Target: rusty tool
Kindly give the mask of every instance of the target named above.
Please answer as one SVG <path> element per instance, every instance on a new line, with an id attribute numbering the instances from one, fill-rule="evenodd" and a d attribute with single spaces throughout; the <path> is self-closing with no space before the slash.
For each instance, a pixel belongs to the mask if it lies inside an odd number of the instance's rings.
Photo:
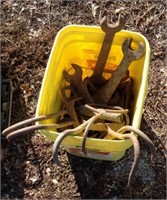
<path id="1" fill-rule="evenodd" d="M 82 80 L 82 70 L 80 66 L 76 64 L 71 64 L 75 71 L 75 73 L 71 75 L 67 73 L 64 69 L 63 73 L 65 80 L 69 82 L 77 88 L 77 91 L 80 97 L 82 97 L 85 103 L 92 103 L 94 102 L 87 88 L 87 84 L 85 84 Z"/>
<path id="2" fill-rule="evenodd" d="M 127 111 L 117 106 L 114 107 L 118 110 L 114 110 L 99 108 L 97 109 L 91 106 L 86 104 L 85 106 L 84 104 L 85 109 L 88 108 L 86 109 L 90 109 L 89 110 L 94 112 L 94 114 L 97 113 L 102 113 L 100 117 L 101 119 L 109 121 L 118 122 L 122 122 L 123 118 L 123 114 L 124 115 L 128 114 L 124 111 Z M 115 113 L 116 112 L 118 113 Z"/>
<path id="3" fill-rule="evenodd" d="M 9 141 L 16 138 L 17 137 L 24 134 L 29 133 L 35 130 L 47 129 L 54 128 L 58 128 L 71 127 L 69 126 L 74 125 L 74 121 L 67 121 L 62 123 L 56 124 L 41 124 L 29 126 L 26 126 L 31 124 L 33 124 L 32 123 L 44 120 L 46 120 L 60 116 L 65 116 L 63 115 L 68 114 L 68 111 L 66 110 L 62 110 L 57 112 L 56 113 L 45 115 L 40 116 L 31 118 L 15 124 L 5 129 L 2 133 L 3 137 L 4 135 L 8 141 Z"/>
<path id="4" fill-rule="evenodd" d="M 99 113 L 95 115 L 88 120 L 84 122 L 78 126 L 72 129 L 67 129 L 59 134 L 59 135 L 56 139 L 53 146 L 53 159 L 56 164 L 60 166 L 61 166 L 61 164 L 58 159 L 58 150 L 60 145 L 64 138 L 65 139 L 67 136 L 72 135 L 76 135 L 80 133 L 85 129 L 87 125 L 90 121 L 94 121 L 94 118 L 100 117 L 102 114 L 103 113 Z"/>
<path id="5" fill-rule="evenodd" d="M 132 131 L 141 137 L 146 141 L 150 148 L 151 152 L 151 162 L 156 156 L 156 151 L 155 147 L 153 143 L 147 135 L 138 129 L 131 126 L 124 126 L 122 127 L 117 131 L 116 132 L 112 130 L 108 125 L 108 134 L 105 138 L 105 139 L 109 139 L 111 137 L 112 140 L 113 138 L 114 137 L 120 139 L 131 139 L 132 142 L 134 147 L 134 159 L 133 164 L 131 168 L 131 170 L 129 174 L 128 183 L 127 187 L 130 187 L 131 183 L 133 179 L 138 165 L 140 152 L 140 148 L 139 143 L 137 137 L 130 131 Z M 129 131 L 128 132 L 128 133 L 125 132 Z"/>
<path id="6" fill-rule="evenodd" d="M 116 90 L 117 91 L 118 89 L 118 93 L 119 91 L 121 97 L 118 103 L 118 105 L 125 108 L 130 109 L 132 105 L 133 95 L 133 79 L 129 77 L 129 78 L 121 83 Z M 111 98 L 109 102 L 110 102 L 112 98 Z"/>
<path id="7" fill-rule="evenodd" d="M 81 100 L 82 98 L 83 97 L 73 98 L 68 98 L 65 92 L 67 90 L 71 90 L 69 91 L 73 92 L 73 90 L 71 86 L 64 86 L 61 90 L 61 95 L 67 111 L 68 111 L 68 113 L 72 121 L 73 120 L 75 122 L 74 126 L 78 126 L 79 124 L 79 123 L 76 111 L 75 110 L 75 102 Z"/>
<path id="8" fill-rule="evenodd" d="M 79 113 L 82 115 L 92 117 L 94 115 L 96 114 L 94 113 L 100 113 L 98 112 L 104 111 L 104 117 L 101 118 L 104 120 L 108 120 L 113 122 L 120 123 L 123 121 L 123 115 L 122 111 L 118 110 L 112 110 L 101 108 L 95 108 L 91 106 L 85 105 L 81 105 L 79 108 Z"/>
<path id="9" fill-rule="evenodd" d="M 41 121 L 49 119 L 58 117 L 59 116 L 65 116 L 63 115 L 68 114 L 68 111 L 66 110 L 60 110 L 62 111 L 58 111 L 58 112 L 46 115 L 43 115 L 36 117 L 31 118 L 17 123 L 9 127 L 4 130 L 3 129 L 2 135 L 6 135 L 5 136 L 14 131 L 25 126 L 29 125 L 38 121 L 38 122 Z"/>
<path id="10" fill-rule="evenodd" d="M 139 162 L 140 150 L 140 146 L 138 140 L 135 135 L 131 134 L 132 133 L 125 134 L 121 134 L 112 130 L 108 125 L 108 134 L 111 135 L 111 138 L 116 137 L 114 138 L 123 139 L 131 139 L 132 142 L 134 147 L 134 159 L 133 164 L 131 168 L 131 170 L 129 174 L 128 182 L 127 187 L 130 187 L 130 185 L 134 176 Z"/>
<path id="11" fill-rule="evenodd" d="M 87 154 L 86 149 L 86 140 L 88 133 L 90 129 L 90 127 L 99 117 L 99 115 L 95 115 L 93 119 L 92 117 L 92 120 L 88 122 L 88 123 L 83 134 L 82 147 L 82 152 L 85 154 Z"/>
<path id="12" fill-rule="evenodd" d="M 110 99 L 107 105 L 118 106 L 124 107 L 119 104 L 121 103 L 119 103 L 122 98 L 124 101 L 124 97 L 122 93 L 121 94 L 119 90 L 118 92 L 117 88 L 116 90 Z"/>
<path id="13" fill-rule="evenodd" d="M 61 165 L 58 159 L 58 150 L 59 146 L 64 139 L 68 136 L 71 135 L 75 135 L 80 134 L 86 127 L 86 131 L 85 138 L 86 138 L 88 132 L 91 127 L 92 124 L 98 119 L 103 119 L 108 121 L 112 121 L 113 120 L 113 116 L 112 115 L 111 110 L 99 109 L 98 110 L 90 106 L 86 105 L 85 104 L 85 108 L 87 108 L 93 111 L 94 111 L 94 116 L 93 116 L 86 121 L 83 122 L 83 123 L 76 127 L 72 129 L 69 129 L 65 130 L 59 134 L 59 135 L 56 139 L 54 143 L 53 150 L 53 158 L 56 164 Z M 124 109 L 120 110 L 119 111 L 120 113 L 125 114 L 126 114 L 126 110 L 122 110 Z M 117 111 L 119 110 L 114 110 L 114 112 L 119 112 Z M 85 149 L 85 147 L 83 144 L 83 148 Z M 119 113 L 114 113 L 114 114 L 118 114 Z M 115 108 L 118 109 L 120 108 Z M 84 137 L 83 139 L 85 140 Z"/>
<path id="14" fill-rule="evenodd" d="M 100 113 L 102 114 L 98 117 L 98 116 L 89 122 L 86 127 L 83 135 L 82 146 L 82 150 L 84 154 L 88 153 L 86 151 L 85 144 L 86 146 L 86 139 L 91 126 L 92 126 L 93 123 L 99 118 L 103 119 L 104 120 L 111 121 L 112 123 L 113 119 L 115 120 L 113 116 L 115 115 L 112 115 L 117 113 L 113 113 L 111 112 L 113 111 L 115 112 L 115 110 L 105 109 L 98 109 L 91 107 L 93 106 L 85 105 L 85 108 L 90 109 L 88 110 L 92 111 L 97 114 Z M 125 111 L 121 109 L 123 108 L 117 107 L 115 108 L 120 110 L 118 111 L 123 115 L 121 116 L 125 115 L 126 123 L 127 124 L 129 124 L 129 120 L 127 119 L 129 119 L 127 113 L 121 113 Z M 121 121 L 118 122 L 122 123 Z M 105 121 L 104 124 L 106 124 Z"/>
<path id="15" fill-rule="evenodd" d="M 7 135 L 6 138 L 9 142 L 10 141 L 16 138 L 17 136 L 17 138 L 22 135 L 29 133 L 36 130 L 43 130 L 41 129 L 50 130 L 52 128 L 56 128 L 56 129 L 71 127 L 69 126 L 74 125 L 74 122 L 72 121 L 69 121 L 65 122 L 57 124 L 44 124 L 34 125 L 19 129 L 12 132 Z"/>
<path id="16" fill-rule="evenodd" d="M 95 96 L 94 98 L 98 104 L 99 103 L 107 104 L 118 86 L 123 77 L 124 77 L 131 62 L 139 59 L 143 57 L 145 52 L 145 47 L 143 42 L 140 42 L 138 46 L 138 50 L 136 51 L 131 48 L 132 39 L 126 39 L 123 44 L 122 46 L 122 50 L 124 55 L 122 60 L 120 64 L 117 69 L 113 72 L 111 77 L 108 81 L 106 85 L 103 86 Z"/>
<path id="17" fill-rule="evenodd" d="M 106 16 L 102 18 L 100 22 L 102 31 L 104 31 L 106 35 L 105 35 L 100 52 L 98 58 L 98 59 L 95 66 L 94 71 L 90 79 L 93 84 L 97 84 L 100 85 L 104 83 L 105 81 L 104 76 L 103 78 L 102 74 L 104 70 L 107 59 L 110 51 L 115 34 L 125 27 L 125 25 L 126 21 L 124 16 L 120 14 L 118 20 L 115 24 L 109 24 L 108 25 Z"/>
<path id="18" fill-rule="evenodd" d="M 155 159 L 156 155 L 156 149 L 154 144 L 151 140 L 145 133 L 140 130 L 129 125 L 128 125 L 121 127 L 117 132 L 122 134 L 128 131 L 131 132 L 131 131 L 135 133 L 141 137 L 146 142 L 150 148 L 151 152 L 151 161 L 153 161 Z"/>
<path id="19" fill-rule="evenodd" d="M 107 105 L 112 105 L 112 106 L 116 105 L 127 109 L 130 109 L 132 103 L 133 95 L 133 80 L 127 73 L 127 76 L 122 79 L 112 96 L 109 101 Z"/>

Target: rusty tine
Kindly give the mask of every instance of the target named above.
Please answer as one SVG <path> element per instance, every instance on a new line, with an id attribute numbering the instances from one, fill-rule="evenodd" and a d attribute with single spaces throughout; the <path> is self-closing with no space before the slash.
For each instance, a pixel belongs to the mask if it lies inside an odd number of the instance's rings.
<path id="1" fill-rule="evenodd" d="M 122 134 L 126 132 L 127 131 L 131 132 L 129 131 L 131 131 L 135 133 L 141 137 L 141 138 L 145 140 L 145 142 L 149 145 L 151 152 L 151 161 L 155 159 L 156 155 L 156 149 L 154 144 L 151 140 L 145 133 L 138 129 L 131 126 L 127 126 L 129 125 L 125 126 L 124 126 L 120 128 L 117 132 Z"/>
<path id="2" fill-rule="evenodd" d="M 82 146 L 81 149 L 82 147 L 82 152 L 85 154 L 87 154 L 86 147 L 86 139 L 91 126 L 98 118 L 99 120 L 99 118 L 101 114 L 95 114 L 92 118 L 91 122 L 90 120 L 89 123 L 87 125 L 83 134 Z"/>
<path id="3" fill-rule="evenodd" d="M 72 129 L 67 129 L 59 134 L 54 143 L 53 148 L 53 159 L 56 164 L 60 166 L 61 166 L 61 164 L 58 159 L 58 150 L 61 143 L 67 136 L 72 135 L 76 135 L 83 131 L 86 128 L 87 124 L 95 118 L 95 116 L 92 117 L 88 120 L 84 122 L 78 126 Z M 97 115 L 99 116 L 103 113 L 99 113 Z"/>
<path id="4" fill-rule="evenodd" d="M 66 122 L 57 124 L 44 124 L 34 125 L 23 128 L 21 128 L 12 132 L 9 133 L 6 137 L 7 140 L 10 141 L 16 138 L 18 138 L 18 137 L 26 134 L 36 130 L 40 130 L 44 129 L 46 130 L 52 128 L 62 128 L 70 126 L 74 124 L 74 122 L 72 121 L 68 121 L 70 122 Z"/>
<path id="5" fill-rule="evenodd" d="M 127 131 L 130 132 L 132 132 L 131 131 L 135 133 L 141 137 L 146 141 L 150 148 L 151 152 L 151 161 L 156 158 L 156 150 L 155 146 L 149 137 L 144 133 L 140 130 L 131 126 L 124 126 L 115 132 L 108 127 L 108 133 L 112 135 L 113 137 L 113 135 L 118 138 L 121 139 L 127 138 L 131 139 L 132 142 L 134 147 L 134 160 L 129 176 L 128 183 L 128 187 L 130 186 L 132 179 L 133 181 L 134 174 L 135 174 L 138 163 L 139 156 L 140 152 L 140 148 L 139 143 L 137 138 L 134 134 L 130 133 L 126 133 Z"/>
<path id="6" fill-rule="evenodd" d="M 62 111 L 58 111 L 58 112 L 46 115 L 42 115 L 37 117 L 35 117 L 25 120 L 21 122 L 19 122 L 5 129 L 2 133 L 2 135 L 6 135 L 5 136 L 14 131 L 28 125 L 32 124 L 32 123 L 41 121 L 49 119 L 60 116 L 63 116 L 68 113 L 67 110 L 60 110 Z"/>
<path id="7" fill-rule="evenodd" d="M 86 104 L 87 103 L 93 103 L 93 100 L 87 88 L 87 86 L 82 80 L 82 70 L 80 66 L 76 64 L 71 64 L 75 71 L 75 73 L 71 75 L 69 74 L 67 73 L 69 72 L 63 71 L 63 73 L 65 80 L 69 82 L 77 88 L 77 91 L 80 97 L 82 97 Z"/>
<path id="8" fill-rule="evenodd" d="M 108 133 L 112 135 L 110 136 L 113 136 L 120 139 L 131 139 L 132 142 L 134 147 L 134 157 L 133 166 L 132 164 L 131 170 L 129 174 L 128 183 L 127 187 L 130 187 L 130 185 L 134 177 L 136 170 L 138 166 L 140 153 L 140 146 L 138 140 L 135 135 L 131 134 L 132 133 L 126 134 L 121 134 L 118 132 L 113 131 L 109 126 L 107 126 L 108 128 Z"/>
<path id="9" fill-rule="evenodd" d="M 115 33 L 120 31 L 120 30 L 124 28 L 125 24 L 126 21 L 124 16 L 120 14 L 118 20 L 115 24 L 108 24 L 107 22 L 107 18 L 105 17 L 102 18 L 100 22 L 102 31 L 104 31 L 106 35 L 105 35 L 100 52 L 98 58 L 96 65 L 94 69 L 94 71 L 90 79 L 92 82 L 93 83 L 99 84 L 99 85 L 105 81 L 105 80 L 102 76 L 102 74 L 104 70 L 107 59 L 111 48 Z"/>
<path id="10" fill-rule="evenodd" d="M 66 90 L 72 90 L 71 87 L 72 86 L 64 86 L 61 90 L 61 92 L 62 98 L 65 104 L 66 110 L 67 110 L 69 115 L 70 115 L 71 120 L 74 120 L 75 124 L 74 126 L 78 126 L 79 124 L 77 115 L 75 109 L 74 105 L 76 101 L 78 101 L 82 99 L 82 97 L 75 98 L 73 99 L 67 98 L 66 94 L 65 93 Z"/>
<path id="11" fill-rule="evenodd" d="M 125 40 L 122 46 L 122 50 L 124 55 L 122 60 L 120 64 L 117 69 L 112 74 L 111 78 L 110 78 L 105 86 L 101 88 L 99 92 L 94 96 L 94 99 L 99 103 L 107 104 L 118 86 L 120 82 L 125 75 L 128 68 L 132 61 L 134 61 L 139 59 L 143 57 L 145 52 L 145 47 L 143 42 L 140 42 L 138 46 L 138 50 L 136 51 L 131 49 L 131 47 L 132 39 L 129 39 Z"/>

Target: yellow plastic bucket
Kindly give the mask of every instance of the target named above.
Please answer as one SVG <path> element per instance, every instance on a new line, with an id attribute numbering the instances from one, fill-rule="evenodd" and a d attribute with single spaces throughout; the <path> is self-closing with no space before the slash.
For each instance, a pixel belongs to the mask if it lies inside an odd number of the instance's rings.
<path id="1" fill-rule="evenodd" d="M 65 82 L 62 73 L 64 69 L 68 71 L 71 69 L 71 63 L 74 63 L 83 66 L 83 73 L 84 77 L 91 74 L 99 54 L 104 35 L 100 27 L 95 26 L 73 25 L 69 25 L 60 30 L 56 36 L 48 62 L 43 81 L 41 89 L 36 112 L 36 116 L 57 112 L 61 109 L 62 101 L 60 93 L 60 89 Z M 139 33 L 122 30 L 115 35 L 112 47 L 105 68 L 116 68 L 119 64 L 123 56 L 121 48 L 125 39 L 129 38 L 133 38 L 132 48 L 137 49 L 139 41 L 141 41 L 145 44 L 146 50 L 145 56 L 142 59 L 132 62 L 129 68 L 130 74 L 134 81 L 134 98 L 132 116 L 132 121 L 131 125 L 136 128 L 140 128 L 141 119 L 143 110 L 144 101 L 147 94 L 148 80 L 148 74 L 150 58 L 150 48 L 147 39 Z M 129 139 L 123 140 L 113 140 L 101 139 L 87 138 L 86 147 L 88 152 L 87 157 L 96 159 L 109 160 L 115 161 L 123 157 L 127 148 L 129 148 L 132 144 Z M 78 136 L 68 136 L 62 143 L 63 146 L 69 153 L 80 156 L 84 156 L 81 150 L 82 137 Z M 41 133 L 50 140 L 55 141 L 55 140 L 59 133 L 52 129 L 50 130 L 41 130 Z M 56 119 L 51 119 L 40 123 L 55 123 Z"/>

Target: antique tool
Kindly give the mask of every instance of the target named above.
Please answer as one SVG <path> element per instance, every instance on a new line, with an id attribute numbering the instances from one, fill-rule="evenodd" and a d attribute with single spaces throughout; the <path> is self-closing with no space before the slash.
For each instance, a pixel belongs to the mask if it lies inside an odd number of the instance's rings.
<path id="1" fill-rule="evenodd" d="M 104 76 L 103 78 L 102 74 L 104 70 L 107 59 L 110 51 L 115 34 L 125 27 L 125 25 L 126 21 L 124 16 L 120 14 L 119 17 L 118 21 L 114 24 L 109 24 L 108 25 L 106 16 L 102 18 L 100 22 L 102 31 L 104 31 L 106 35 L 105 35 L 100 52 L 98 58 L 98 59 L 95 66 L 94 71 L 91 77 L 89 77 L 89 78 L 93 84 L 95 84 L 102 85 L 105 81 Z"/>
<path id="2" fill-rule="evenodd" d="M 85 154 L 86 152 L 86 151 L 85 147 L 87 134 L 93 123 L 98 119 L 104 119 L 109 121 L 110 119 L 109 114 L 112 114 L 110 113 L 109 113 L 103 109 L 98 109 L 98 111 L 94 108 L 90 107 L 92 106 L 85 105 L 85 107 L 90 108 L 90 110 L 94 110 L 96 111 L 93 117 L 92 117 L 86 121 L 85 121 L 77 127 L 70 129 L 65 130 L 61 133 L 59 135 L 55 141 L 54 143 L 53 150 L 53 157 L 56 164 L 60 165 L 60 163 L 58 159 L 58 148 L 62 141 L 66 137 L 70 135 L 74 135 L 78 134 L 85 129 L 84 135 L 83 136 L 82 149 Z M 143 138 L 148 144 L 150 148 L 151 152 L 151 158 L 154 158 L 156 153 L 154 144 L 153 143 L 149 138 L 147 135 L 146 135 L 141 131 L 140 130 L 130 126 L 127 125 L 120 128 L 120 129 L 115 132 L 118 133 L 122 134 L 128 131 L 130 132 L 132 131 Z M 137 143 L 133 136 L 126 134 L 125 135 L 120 137 L 124 138 L 130 138 L 135 146 L 136 142 Z M 111 128 L 106 124 L 106 128 L 107 126 L 109 131 Z M 135 166 L 134 169 L 130 172 L 133 172 L 131 176 L 132 176 L 134 172 L 132 171 L 135 171 Z M 136 156 L 135 158 L 136 162 L 137 162 Z M 130 183 L 131 179 L 131 177 L 129 180 Z M 138 149 L 137 153 L 139 151 Z"/>
<path id="3" fill-rule="evenodd" d="M 112 107 L 116 109 L 107 109 L 99 108 L 97 109 L 89 105 L 85 105 L 85 108 L 87 108 L 94 112 L 95 113 L 101 113 L 99 112 L 103 111 L 103 113 L 100 117 L 101 119 L 109 121 L 114 121 L 115 119 L 114 120 L 114 115 L 112 115 L 117 113 L 121 114 L 122 114 L 122 115 L 121 119 L 123 120 L 122 116 L 123 117 L 124 116 L 126 124 L 128 125 L 130 120 L 129 121 L 128 111 L 127 109 L 122 109 L 122 108 L 118 106 L 116 106 Z M 121 121 L 116 121 L 119 122 L 123 122 Z"/>
<path id="4" fill-rule="evenodd" d="M 110 99 L 107 105 L 115 106 L 119 106 L 124 107 L 120 105 L 120 100 L 122 100 L 123 99 L 124 101 L 124 95 L 123 97 L 124 92 L 123 95 L 121 92 L 120 94 L 120 90 L 119 92 L 117 88 L 116 90 Z"/>
<path id="5" fill-rule="evenodd" d="M 100 112 L 102 110 L 104 110 L 105 111 L 104 116 L 101 117 L 101 119 L 111 121 L 111 122 L 122 123 L 124 120 L 124 123 L 128 125 L 130 122 L 129 115 L 127 113 L 130 111 L 127 109 L 123 109 L 122 107 L 118 106 L 113 106 L 111 107 L 106 105 L 104 106 L 102 105 L 100 104 L 92 104 L 94 106 L 96 105 L 98 108 L 93 107 L 89 105 L 85 105 L 84 107 L 84 105 L 80 106 L 79 112 L 84 116 L 92 116 L 92 111 L 94 114 Z M 99 107 L 100 105 L 101 105 L 102 106 L 100 107 Z M 118 114 L 120 115 L 115 115 Z M 110 108 L 112 109 L 109 109 Z"/>
<path id="6" fill-rule="evenodd" d="M 2 132 L 2 136 L 5 136 L 8 141 L 9 139 L 9 141 L 23 134 L 28 133 L 35 130 L 40 129 L 45 129 L 54 128 L 52 127 L 58 128 L 69 127 L 69 126 L 74 124 L 74 122 L 72 121 L 68 121 L 63 123 L 57 124 L 46 124 L 34 125 L 26 127 L 25 126 L 26 126 L 38 121 L 41 121 L 53 118 L 60 116 L 65 116 L 63 115 L 68 114 L 67 110 L 60 110 L 62 111 L 58 111 L 58 112 L 46 115 L 43 115 L 38 117 L 34 117 L 23 121 L 15 124 L 7 128 Z M 25 128 L 23 128 L 24 126 Z"/>
<path id="7" fill-rule="evenodd" d="M 65 86 L 61 89 L 61 93 L 63 101 L 65 105 L 66 111 L 67 109 L 69 116 L 70 114 L 71 121 L 72 119 L 75 123 L 74 127 L 75 125 L 75 127 L 79 125 L 79 123 L 77 115 L 75 109 L 75 105 L 74 107 L 75 102 L 81 100 L 82 98 L 83 97 L 73 98 L 68 98 L 65 92 L 66 90 L 70 90 L 72 92 L 73 90 L 71 86 Z"/>
<path id="8" fill-rule="evenodd" d="M 67 110 L 60 110 L 62 111 L 58 111 L 58 112 L 46 115 L 43 115 L 36 117 L 31 118 L 17 123 L 5 129 L 2 133 L 2 135 L 6 136 L 8 134 L 18 129 L 28 125 L 34 123 L 38 121 L 41 121 L 53 118 L 60 116 L 65 116 L 63 115 L 68 114 Z"/>
<path id="9" fill-rule="evenodd" d="M 87 125 L 83 134 L 82 146 L 81 149 L 82 147 L 82 152 L 85 154 L 87 154 L 85 144 L 86 146 L 86 138 L 90 129 L 90 127 L 99 117 L 99 116 L 97 113 L 94 118 L 91 118 L 93 119 L 89 121 Z"/>
<path id="10" fill-rule="evenodd" d="M 106 85 L 102 87 L 99 91 L 95 96 L 96 102 L 99 103 L 107 104 L 118 86 L 120 82 L 125 75 L 128 68 L 132 61 L 138 60 L 139 59 L 143 57 L 145 52 L 145 47 L 143 42 L 140 42 L 137 51 L 132 50 L 131 47 L 132 39 L 129 39 L 125 40 L 122 46 L 122 50 L 124 55 L 122 60 L 120 64 L 117 69 L 113 72 L 111 77 L 108 81 Z"/>
<path id="11" fill-rule="evenodd" d="M 116 113 L 112 112 L 112 110 L 99 108 L 87 107 L 87 105 L 81 105 L 79 108 L 79 113 L 84 116 L 87 116 L 92 117 L 95 113 L 99 113 L 99 112 L 103 111 L 107 114 L 103 115 L 105 116 L 100 118 L 107 120 L 107 115 L 109 120 L 110 121 L 118 123 L 121 123 L 123 120 L 123 115 L 120 110 L 119 114 L 118 112 Z"/>
<path id="12" fill-rule="evenodd" d="M 73 128 L 74 129 L 69 129 L 65 130 L 59 134 L 59 135 L 56 139 L 54 143 L 53 150 L 53 158 L 56 163 L 56 164 L 60 165 L 60 163 L 58 159 L 58 150 L 59 146 L 63 140 L 64 139 L 68 136 L 71 135 L 75 135 L 81 133 L 85 128 L 88 133 L 88 131 L 91 126 L 97 119 L 101 119 L 109 121 L 112 121 L 113 117 L 111 112 L 108 108 L 108 111 L 104 110 L 106 109 L 98 109 L 98 110 L 88 105 L 85 105 L 85 108 L 87 108 L 93 111 L 94 111 L 94 115 L 89 119 L 85 121 L 77 127 Z M 124 112 L 121 114 L 126 114 L 125 111 L 126 110 L 120 110 L 119 113 Z M 86 138 L 87 134 L 87 132 L 84 140 L 84 136 L 83 139 L 84 141 Z M 85 149 L 85 147 L 83 144 L 83 148 Z M 119 109 L 118 107 L 117 109 Z M 118 110 L 116 111 L 118 112 Z M 88 129 L 87 127 L 88 125 Z"/>
<path id="13" fill-rule="evenodd" d="M 56 164 L 60 166 L 61 166 L 61 165 L 58 159 L 58 149 L 63 139 L 68 136 L 72 134 L 72 135 L 76 135 L 83 131 L 86 127 L 87 125 L 90 121 L 94 121 L 94 118 L 97 118 L 97 115 L 99 118 L 102 114 L 102 112 L 98 114 L 96 114 L 96 115 L 92 117 L 88 120 L 79 125 L 79 126 L 72 129 L 68 129 L 60 133 L 58 137 L 56 139 L 53 146 L 53 159 Z"/>
<path id="14" fill-rule="evenodd" d="M 122 107 L 126 109 L 130 109 L 131 107 L 131 105 L 133 97 L 133 82 L 132 78 L 129 77 L 125 80 L 120 82 L 120 83 L 113 94 L 108 103 L 108 105 L 115 106 L 117 105 L 118 106 Z"/>
<path id="15" fill-rule="evenodd" d="M 75 124 L 73 123 L 75 122 L 71 121 L 67 122 L 69 121 L 66 122 L 57 124 L 44 124 L 34 125 L 19 129 L 20 130 L 16 130 L 8 134 L 6 137 L 7 140 L 10 141 L 21 135 L 29 133 L 36 130 L 40 130 L 45 129 L 45 130 L 53 128 L 57 128 L 55 129 L 68 127 Z"/>
<path id="16" fill-rule="evenodd" d="M 111 121 L 111 122 L 116 119 L 114 117 L 113 119 L 113 114 L 116 114 L 111 112 L 114 110 L 104 109 L 97 109 L 92 107 L 88 105 L 85 105 L 85 107 L 92 111 L 94 111 L 94 115 L 96 113 L 100 113 L 102 112 L 101 116 L 99 117 L 104 120 Z M 84 154 L 87 154 L 85 146 L 86 146 L 86 139 L 91 126 L 95 121 L 96 120 L 98 119 L 96 118 L 93 119 L 95 120 L 90 121 L 87 126 L 85 130 L 83 135 L 82 146 L 82 150 Z M 122 108 L 118 107 L 115 107 L 118 109 L 119 109 L 120 114 L 122 114 L 122 118 L 124 114 L 125 116 L 126 114 L 126 119 L 125 117 L 126 121 L 125 119 L 127 126 L 129 123 L 129 119 L 127 119 L 128 117 L 127 113 L 122 113 L 120 113 L 125 111 L 120 109 Z M 120 124 L 123 121 L 119 121 Z M 105 121 L 104 124 L 106 124 Z"/>
<path id="17" fill-rule="evenodd" d="M 71 64 L 75 71 L 75 73 L 71 75 L 67 73 L 64 69 L 63 73 L 65 80 L 69 82 L 77 88 L 77 91 L 79 95 L 79 97 L 82 97 L 85 103 L 92 103 L 94 102 L 87 88 L 87 84 L 85 84 L 82 80 L 82 70 L 80 66 L 76 64 Z"/>
<path id="18" fill-rule="evenodd" d="M 136 171 L 138 164 L 140 152 L 140 148 L 139 143 L 137 137 L 130 131 L 132 131 L 141 137 L 146 141 L 150 148 L 151 152 L 151 162 L 156 156 L 156 151 L 155 147 L 153 143 L 147 135 L 140 130 L 135 128 L 131 126 L 124 126 L 122 127 L 117 131 L 116 132 L 114 131 L 108 126 L 108 135 L 104 138 L 106 139 L 110 139 L 110 138 L 110 134 L 112 138 L 111 139 L 113 139 L 113 137 L 120 139 L 131 139 L 132 142 L 134 147 L 134 160 L 130 173 L 129 172 L 128 184 L 127 186 L 129 187 L 134 177 L 134 175 Z M 127 131 L 132 133 L 126 133 Z"/>
<path id="19" fill-rule="evenodd" d="M 58 137 L 56 139 L 54 143 L 53 150 L 53 157 L 56 164 L 60 165 L 60 163 L 58 159 L 58 150 L 59 146 L 64 138 L 65 138 L 70 135 L 75 135 L 81 133 L 87 126 L 91 127 L 90 124 L 93 124 L 98 118 L 100 119 L 109 120 L 107 121 L 112 121 L 113 117 L 111 112 L 108 108 L 108 111 L 104 110 L 106 109 L 100 109 L 96 110 L 96 109 L 90 106 L 86 105 L 85 104 L 85 108 L 89 108 L 87 109 L 94 111 L 94 115 L 89 119 L 85 121 L 77 127 L 76 127 L 72 129 L 68 129 L 60 133 Z M 124 110 L 119 110 L 120 114 L 121 113 L 127 112 Z M 118 111 L 118 110 L 114 112 L 117 112 L 117 113 L 114 114 L 118 114 Z"/>
<path id="20" fill-rule="evenodd" d="M 128 182 L 127 187 L 130 187 L 130 185 L 134 176 L 139 162 L 140 151 L 140 147 L 137 137 L 130 133 L 128 134 L 121 134 L 112 130 L 108 125 L 108 134 L 111 135 L 112 139 L 114 137 L 120 139 L 131 139 L 132 142 L 134 147 L 134 159 L 133 164 L 131 168 L 131 170 L 129 174 Z M 107 139 L 107 136 L 104 138 Z"/>
<path id="21" fill-rule="evenodd" d="M 141 137 L 149 146 L 151 151 L 151 162 L 154 158 L 155 160 L 156 155 L 156 151 L 155 147 L 153 143 L 147 135 L 140 130 L 128 125 L 121 127 L 117 132 L 122 134 L 128 131 L 130 132 L 131 131 L 135 133 Z"/>

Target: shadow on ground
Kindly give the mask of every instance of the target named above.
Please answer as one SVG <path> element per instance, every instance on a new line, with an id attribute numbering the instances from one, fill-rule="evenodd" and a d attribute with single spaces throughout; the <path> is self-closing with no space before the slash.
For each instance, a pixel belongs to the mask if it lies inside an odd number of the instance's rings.
<path id="1" fill-rule="evenodd" d="M 78 191 L 80 194 L 82 199 L 108 199 L 112 198 L 143 199 L 151 199 L 149 198 L 158 199 L 165 199 L 165 179 L 165 170 L 164 166 L 165 160 L 156 160 L 152 166 L 155 171 L 156 176 L 155 179 L 161 184 L 157 185 L 157 184 L 150 186 L 148 182 L 147 185 L 143 184 L 139 176 L 137 174 L 135 179 L 130 189 L 126 189 L 126 186 L 128 178 L 128 172 L 130 171 L 128 162 L 132 162 L 132 159 L 133 156 L 128 159 L 129 154 L 133 150 L 127 150 L 126 155 L 120 160 L 116 162 L 105 161 L 101 161 L 90 159 L 83 158 L 67 154 L 68 156 L 69 162 L 72 169 L 72 173 L 74 174 L 76 183 L 78 187 Z M 153 133 L 148 125 L 144 119 L 142 119 L 141 129 L 158 145 L 160 142 L 157 136 Z M 141 147 L 141 160 L 142 158 L 144 149 L 148 151 L 148 155 L 150 155 L 150 150 L 146 143 L 140 139 L 139 140 Z M 116 174 L 114 169 L 116 165 L 118 165 L 124 163 L 124 165 L 127 169 L 126 173 L 121 172 L 118 166 Z M 157 149 L 157 154 L 164 154 Z M 157 190 L 161 191 L 158 195 Z M 148 193 L 148 187 L 150 191 Z"/>

